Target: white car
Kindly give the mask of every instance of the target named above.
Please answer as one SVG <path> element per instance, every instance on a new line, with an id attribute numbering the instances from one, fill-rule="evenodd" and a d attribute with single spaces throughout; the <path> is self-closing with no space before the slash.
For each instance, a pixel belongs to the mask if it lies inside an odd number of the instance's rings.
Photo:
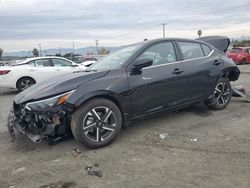
<path id="1" fill-rule="evenodd" d="M 50 78 L 67 74 L 75 72 L 82 71 L 87 68 L 83 65 L 77 64 L 71 61 L 64 58 L 58 57 L 38 57 L 34 58 L 30 58 L 20 62 L 17 62 L 9 66 L 0 67 L 0 87 L 11 88 L 17 88 L 20 92 L 26 89 L 32 85 L 39 82 L 50 79 Z"/>
<path id="2" fill-rule="evenodd" d="M 80 64 L 86 67 L 89 67 L 90 66 L 97 61 L 93 60 L 87 60 L 83 62 Z"/>

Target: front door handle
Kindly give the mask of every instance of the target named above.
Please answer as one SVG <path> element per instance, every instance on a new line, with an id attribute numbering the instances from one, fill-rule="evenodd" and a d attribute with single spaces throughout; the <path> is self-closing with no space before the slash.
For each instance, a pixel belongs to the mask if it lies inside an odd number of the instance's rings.
<path id="1" fill-rule="evenodd" d="M 176 74 L 177 75 L 182 73 L 183 71 L 178 68 L 174 69 L 175 70 L 171 73 L 173 74 Z"/>
<path id="2" fill-rule="evenodd" d="M 212 64 L 217 66 L 221 64 L 222 63 L 218 60 L 216 60 L 213 62 L 214 63 Z"/>

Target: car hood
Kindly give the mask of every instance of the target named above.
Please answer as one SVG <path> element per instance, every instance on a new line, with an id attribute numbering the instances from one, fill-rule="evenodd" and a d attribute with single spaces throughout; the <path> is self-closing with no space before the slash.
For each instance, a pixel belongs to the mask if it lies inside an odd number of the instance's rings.
<path id="1" fill-rule="evenodd" d="M 44 99 L 50 97 L 70 91 L 78 88 L 80 85 L 90 81 L 101 77 L 106 75 L 109 71 L 102 71 L 100 72 L 80 72 L 62 76 L 53 78 L 34 85 L 22 92 L 17 95 L 14 100 L 16 104 L 19 104 Z"/>

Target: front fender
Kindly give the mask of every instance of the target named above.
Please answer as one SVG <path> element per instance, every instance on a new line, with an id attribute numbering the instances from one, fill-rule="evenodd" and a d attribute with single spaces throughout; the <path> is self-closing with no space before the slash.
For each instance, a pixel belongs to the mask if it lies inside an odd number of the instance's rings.
<path id="1" fill-rule="evenodd" d="M 77 108 L 79 108 L 83 103 L 92 98 L 99 97 L 109 98 L 114 100 L 118 102 L 120 104 L 122 99 L 116 94 L 110 91 L 106 90 L 100 90 L 98 91 L 94 91 L 86 94 L 82 96 L 75 102 L 74 106 Z"/>

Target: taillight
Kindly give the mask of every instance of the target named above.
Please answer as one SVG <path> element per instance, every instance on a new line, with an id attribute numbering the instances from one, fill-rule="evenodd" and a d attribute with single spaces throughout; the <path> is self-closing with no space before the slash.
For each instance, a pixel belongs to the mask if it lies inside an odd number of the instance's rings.
<path id="1" fill-rule="evenodd" d="M 11 71 L 9 70 L 0 70 L 0 75 L 5 75 L 9 73 Z"/>

